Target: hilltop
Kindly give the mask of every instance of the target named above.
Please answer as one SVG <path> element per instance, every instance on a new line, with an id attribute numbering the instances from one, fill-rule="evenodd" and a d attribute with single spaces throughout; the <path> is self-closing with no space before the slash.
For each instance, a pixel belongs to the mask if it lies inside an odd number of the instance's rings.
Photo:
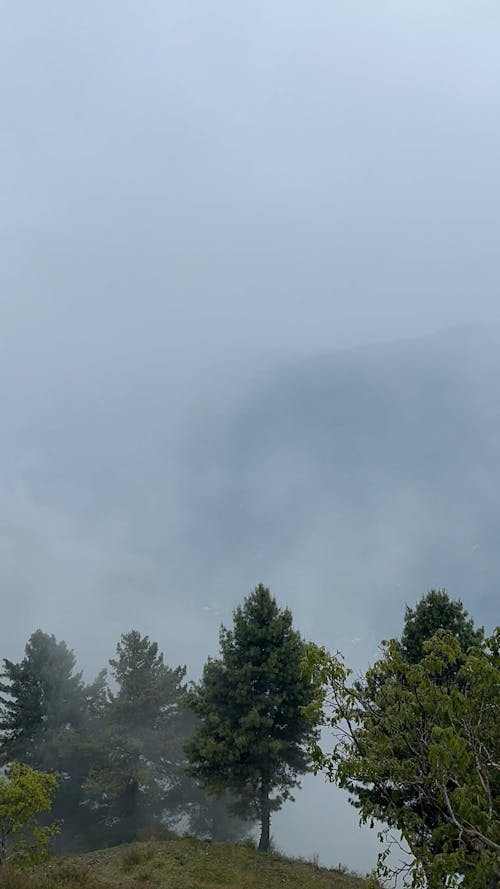
<path id="1" fill-rule="evenodd" d="M 313 861 L 288 859 L 279 854 L 261 855 L 249 844 L 216 843 L 188 838 L 160 841 L 135 843 L 73 857 L 63 857 L 54 859 L 30 877 L 14 874 L 3 883 L 4 889 L 101 889 L 214 889 L 221 887 L 228 889 L 289 889 L 308 889 L 313 886 L 322 889 L 366 889 L 367 880 L 351 874 L 320 867 Z"/>

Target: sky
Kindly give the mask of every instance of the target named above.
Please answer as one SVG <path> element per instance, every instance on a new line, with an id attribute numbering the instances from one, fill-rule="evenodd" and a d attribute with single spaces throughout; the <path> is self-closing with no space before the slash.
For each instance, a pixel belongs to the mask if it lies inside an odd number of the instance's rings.
<path id="1" fill-rule="evenodd" d="M 424 335 L 449 326 L 500 321 L 499 213 L 500 199 L 499 33 L 500 8 L 496 0 L 307 0 L 213 0 L 28 3 L 2 4 L 0 47 L 0 237 L 2 249 L 0 268 L 0 535 L 1 655 L 18 656 L 28 632 L 40 623 L 77 645 L 89 670 L 100 665 L 110 638 L 117 639 L 125 586 L 132 619 L 138 619 L 137 585 L 154 629 L 160 579 L 167 589 L 179 581 L 175 558 L 163 560 L 134 546 L 134 515 L 165 522 L 165 551 L 175 553 L 177 526 L 186 513 L 178 451 L 192 418 L 203 405 L 212 424 L 285 362 L 364 344 Z M 188 639 L 198 669 L 200 652 L 214 653 L 220 613 L 210 599 L 181 607 L 183 589 L 172 595 L 166 644 Z M 335 823 L 351 866 L 368 863 L 374 846 L 347 840 L 355 815 L 344 805 Z M 161 483 L 144 503 L 161 443 Z M 289 809 L 283 843 L 294 833 Z M 189 565 L 181 576 L 189 587 Z M 320 840 L 327 856 L 329 839 Z"/>

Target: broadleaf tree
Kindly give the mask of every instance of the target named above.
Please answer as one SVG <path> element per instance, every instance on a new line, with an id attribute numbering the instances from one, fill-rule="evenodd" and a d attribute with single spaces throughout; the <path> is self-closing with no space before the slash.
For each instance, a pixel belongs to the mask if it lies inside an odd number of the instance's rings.
<path id="1" fill-rule="evenodd" d="M 446 673 L 440 668 L 433 681 L 451 689 L 459 680 L 459 672 L 469 650 L 474 646 L 481 645 L 484 637 L 483 628 L 476 628 L 460 600 L 452 599 L 445 589 L 430 589 L 417 603 L 414 608 L 406 607 L 402 632 L 399 640 L 395 643 L 402 658 L 409 664 L 417 664 L 425 655 L 425 645 L 436 633 L 445 631 L 453 637 L 458 645 L 456 659 L 448 665 Z M 430 800 L 416 799 L 411 789 L 405 800 L 406 806 L 418 808 L 426 843 L 431 853 L 438 854 L 442 847 L 441 833 L 437 829 L 441 819 L 439 808 Z M 375 712 L 383 698 L 382 687 L 385 681 L 392 683 L 392 674 L 384 675 L 381 661 L 376 669 L 369 672 L 362 683 L 358 683 L 357 690 L 364 698 L 366 707 L 372 707 Z M 351 803 L 361 810 L 368 804 L 379 812 L 382 822 L 387 805 L 386 799 L 377 786 L 358 784 L 351 789 Z M 407 743 L 399 747 L 399 755 L 402 762 L 412 753 Z M 413 744 L 418 747 L 420 740 L 416 737 Z M 399 793 L 404 794 L 401 787 Z"/>
<path id="2" fill-rule="evenodd" d="M 442 630 L 423 645 L 423 656 L 416 664 L 408 663 L 397 640 L 385 643 L 383 656 L 366 674 L 365 683 L 352 682 L 341 658 L 311 647 L 308 662 L 313 665 L 313 675 L 323 683 L 323 692 L 312 709 L 314 722 L 321 711 L 333 734 L 333 746 L 326 751 L 316 744 L 314 751 L 315 766 L 357 798 L 362 822 L 382 821 L 387 827 L 381 833 L 399 830 L 411 853 L 410 867 L 414 885 L 433 887 L 460 885 L 465 889 L 497 889 L 500 873 L 500 632 L 465 654 L 453 633 Z M 388 877 L 387 848 L 379 858 L 380 876 Z M 373 689 L 368 697 L 364 691 L 364 685 Z"/>
<path id="3" fill-rule="evenodd" d="M 254 818 L 260 822 L 259 850 L 269 851 L 271 813 L 279 809 L 285 800 L 293 798 L 293 790 L 300 786 L 299 776 L 309 769 L 308 745 L 317 734 L 305 714 L 316 693 L 315 685 L 303 670 L 305 643 L 294 626 L 290 609 L 280 609 L 268 589 L 260 583 L 234 612 L 232 629 L 220 627 L 220 657 L 206 662 L 201 681 L 188 695 L 188 703 L 200 721 L 186 747 L 192 775 L 214 795 L 228 793 L 235 799 L 234 810 L 250 820 Z"/>
<path id="4" fill-rule="evenodd" d="M 14 861 L 18 864 L 30 866 L 47 858 L 50 839 L 59 831 L 59 825 L 55 822 L 41 826 L 37 821 L 37 816 L 50 810 L 54 795 L 57 789 L 58 781 L 56 775 L 35 770 L 26 765 L 16 762 L 11 764 L 4 775 L 0 775 L 0 874 L 7 861 Z"/>

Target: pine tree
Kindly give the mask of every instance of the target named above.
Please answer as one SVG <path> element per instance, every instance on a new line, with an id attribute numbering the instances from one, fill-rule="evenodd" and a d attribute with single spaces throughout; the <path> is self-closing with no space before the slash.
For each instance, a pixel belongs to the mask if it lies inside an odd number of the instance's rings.
<path id="1" fill-rule="evenodd" d="M 481 644 L 484 637 L 484 632 L 482 628 L 476 628 L 460 600 L 452 600 L 445 589 L 431 589 L 417 604 L 414 609 L 406 607 L 401 643 L 403 654 L 409 663 L 418 663 L 424 655 L 424 642 L 428 641 L 440 630 L 445 630 L 453 634 L 465 654 L 473 646 Z"/>
<path id="2" fill-rule="evenodd" d="M 52 747 L 53 734 L 65 729 L 67 736 L 82 723 L 83 713 L 84 689 L 81 673 L 75 673 L 75 658 L 64 642 L 57 642 L 56 638 L 37 630 L 30 638 L 25 649 L 25 658 L 18 664 L 4 658 L 4 670 L 1 676 L 5 681 L 0 683 L 0 702 L 2 709 L 0 716 L 0 761 L 4 764 L 13 760 L 19 760 L 35 768 L 44 768 L 49 751 L 46 746 Z M 50 768 L 58 768 L 52 762 Z M 64 755 L 62 747 L 59 755 Z"/>
<path id="3" fill-rule="evenodd" d="M 181 701 L 184 691 L 185 667 L 171 668 L 165 665 L 157 644 L 135 630 L 123 634 L 116 650 L 116 657 L 110 660 L 111 671 L 117 686 L 116 692 L 110 694 L 103 721 L 100 745 L 101 756 L 95 761 L 85 786 L 108 840 L 117 842 L 132 840 L 140 829 L 153 826 L 168 817 L 174 821 L 180 814 L 182 799 L 179 788 L 185 778 L 182 769 L 183 754 L 182 745 L 187 737 L 185 723 L 192 723 L 191 716 L 182 709 Z"/>
<path id="4" fill-rule="evenodd" d="M 84 844 L 88 831 L 92 832 L 92 813 L 84 807 L 85 797 L 83 787 L 90 761 L 95 754 L 95 725 L 101 708 L 105 678 L 102 673 L 89 687 L 84 685 L 81 673 L 76 671 L 75 657 L 64 641 L 58 642 L 55 637 L 37 630 L 30 638 L 26 646 L 24 658 L 18 663 L 5 659 L 0 688 L 0 765 L 6 765 L 18 761 L 36 770 L 55 772 L 60 778 L 53 809 L 54 817 L 63 820 L 62 830 L 56 841 L 58 848 L 76 848 Z"/>
<path id="5" fill-rule="evenodd" d="M 268 588 L 260 584 L 233 613 L 233 629 L 220 628 L 220 659 L 210 659 L 205 666 L 202 681 L 192 691 L 188 698 L 189 705 L 200 721 L 187 748 L 191 774 L 211 792 L 218 796 L 228 791 L 237 801 L 236 810 L 249 818 L 254 817 L 261 822 L 259 849 L 268 852 L 270 845 L 270 820 L 272 811 L 278 810 L 300 784 L 298 776 L 306 772 L 309 765 L 307 742 L 316 735 L 303 711 L 314 699 L 315 689 L 302 670 L 305 646 L 300 634 L 292 627 L 292 613 L 287 609 L 280 609 Z"/>

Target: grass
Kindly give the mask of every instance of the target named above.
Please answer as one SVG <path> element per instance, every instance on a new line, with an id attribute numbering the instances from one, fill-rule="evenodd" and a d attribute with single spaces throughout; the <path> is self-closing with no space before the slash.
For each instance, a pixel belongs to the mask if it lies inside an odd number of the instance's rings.
<path id="1" fill-rule="evenodd" d="M 368 881 L 343 871 L 321 868 L 316 861 L 292 860 L 275 853 L 263 855 L 247 844 L 212 843 L 188 838 L 138 843 L 70 858 L 56 858 L 30 876 L 10 871 L 0 879 L 2 889 L 220 889 L 284 889 L 367 889 Z"/>

